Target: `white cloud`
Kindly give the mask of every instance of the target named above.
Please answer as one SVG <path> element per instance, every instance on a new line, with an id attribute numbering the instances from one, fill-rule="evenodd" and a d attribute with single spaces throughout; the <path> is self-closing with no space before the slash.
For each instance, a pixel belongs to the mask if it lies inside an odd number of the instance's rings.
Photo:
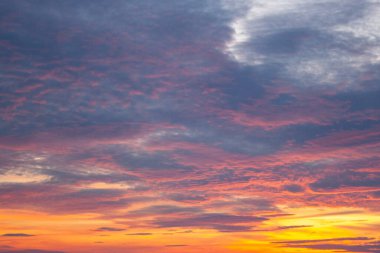
<path id="1" fill-rule="evenodd" d="M 380 63 L 380 1 L 376 0 L 360 1 L 349 0 L 343 1 L 339 0 L 275 0 L 271 1 L 259 0 L 242 1 L 224 0 L 222 2 L 225 9 L 237 13 L 230 25 L 233 31 L 231 38 L 226 44 L 225 51 L 233 59 L 243 64 L 253 66 L 267 64 L 274 64 L 281 67 L 284 74 L 294 80 L 299 85 L 334 85 L 338 83 L 351 82 L 350 86 L 355 87 L 355 80 L 371 65 Z"/>

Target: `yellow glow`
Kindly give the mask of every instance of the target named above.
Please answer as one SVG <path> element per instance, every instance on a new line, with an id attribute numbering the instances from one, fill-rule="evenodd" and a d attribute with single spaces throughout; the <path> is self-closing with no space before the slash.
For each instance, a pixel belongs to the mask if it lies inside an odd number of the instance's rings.
<path id="1" fill-rule="evenodd" d="M 292 215 L 274 217 L 247 232 L 224 233 L 209 229 L 197 229 L 181 228 L 169 229 L 153 227 L 133 227 L 138 221 L 126 218 L 112 221 L 105 217 L 93 214 L 78 214 L 72 215 L 50 214 L 33 211 L 25 211 L 5 209 L 0 210 L 1 223 L 0 234 L 13 233 L 23 233 L 36 235 L 31 237 L 17 238 L 5 238 L 4 243 L 19 248 L 41 248 L 41 244 L 46 249 L 59 250 L 71 252 L 85 253 L 92 252 L 99 253 L 111 250 L 115 253 L 125 252 L 127 246 L 137 249 L 143 249 L 149 246 L 149 252 L 175 252 L 182 253 L 217 252 L 223 253 L 238 252 L 299 253 L 303 252 L 326 253 L 335 252 L 331 250 L 319 250 L 303 248 L 293 248 L 277 242 L 300 240 L 319 240 L 335 238 L 368 237 L 376 238 L 378 232 L 373 229 L 374 224 L 380 226 L 380 216 L 363 209 L 344 209 L 327 207 L 321 208 L 308 207 L 304 208 L 293 208 L 282 206 L 283 211 Z M 103 227 L 121 228 L 124 230 L 118 231 L 98 230 Z M 345 244 L 355 244 L 359 242 L 347 240 Z M 190 245 L 177 247 L 174 245 Z"/>
<path id="2" fill-rule="evenodd" d="M 116 183 L 111 183 L 97 182 L 95 183 L 87 184 L 80 187 L 80 188 L 95 189 L 126 189 L 131 188 L 131 186 L 126 184 Z"/>
<path id="3" fill-rule="evenodd" d="M 34 174 L 26 172 L 14 173 L 16 172 L 9 172 L 0 176 L 0 184 L 3 183 L 40 183 L 48 180 L 52 177 L 46 175 L 38 174 Z"/>

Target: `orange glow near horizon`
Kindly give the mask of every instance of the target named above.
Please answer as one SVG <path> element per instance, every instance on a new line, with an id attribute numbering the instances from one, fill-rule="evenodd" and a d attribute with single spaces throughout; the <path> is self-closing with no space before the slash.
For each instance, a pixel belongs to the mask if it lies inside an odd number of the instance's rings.
<path id="1" fill-rule="evenodd" d="M 128 219 L 119 224 L 94 214 L 62 215 L 31 211 L 2 209 L 0 213 L 1 225 L 0 233 L 5 235 L 11 232 L 30 236 L 3 237 L 0 241 L 4 244 L 11 245 L 14 249 L 37 248 L 47 250 L 65 250 L 71 252 L 104 252 L 110 249 L 114 252 L 142 252 L 148 249 L 152 252 L 198 252 L 205 250 L 205 252 L 268 252 L 272 253 L 287 252 L 336 252 L 336 249 L 326 250 L 307 249 L 307 245 L 317 242 L 331 242 L 344 241 L 345 245 L 356 245 L 360 242 L 375 239 L 378 235 L 378 229 L 380 225 L 380 217 L 378 213 L 365 211 L 365 209 L 353 208 L 310 207 L 290 208 L 283 207 L 285 212 L 292 213 L 292 215 L 276 217 L 255 227 L 252 231 L 242 232 L 222 232 L 206 229 L 196 229 L 190 230 L 185 228 L 167 229 L 151 228 L 129 229 L 121 229 L 117 231 L 97 230 L 97 228 L 121 228 L 128 224 Z M 298 241 L 310 241 L 301 243 L 306 248 L 292 248 L 294 239 Z"/>

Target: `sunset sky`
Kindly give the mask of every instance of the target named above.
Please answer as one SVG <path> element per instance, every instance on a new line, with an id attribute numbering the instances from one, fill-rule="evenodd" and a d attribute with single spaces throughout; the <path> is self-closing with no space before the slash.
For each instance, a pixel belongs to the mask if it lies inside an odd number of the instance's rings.
<path id="1" fill-rule="evenodd" d="M 51 0 L 0 0 L 0 253 L 338 253 L 380 253 L 380 0 Z"/>

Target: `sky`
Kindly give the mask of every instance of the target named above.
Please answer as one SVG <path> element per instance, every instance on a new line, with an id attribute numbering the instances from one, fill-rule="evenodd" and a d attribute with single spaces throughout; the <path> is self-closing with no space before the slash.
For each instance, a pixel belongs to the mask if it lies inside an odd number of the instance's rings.
<path id="1" fill-rule="evenodd" d="M 380 0 L 80 0 L 51 1 L 47 0 L 1 0 L 0 5 L 0 253 L 263 253 L 380 253 Z"/>

